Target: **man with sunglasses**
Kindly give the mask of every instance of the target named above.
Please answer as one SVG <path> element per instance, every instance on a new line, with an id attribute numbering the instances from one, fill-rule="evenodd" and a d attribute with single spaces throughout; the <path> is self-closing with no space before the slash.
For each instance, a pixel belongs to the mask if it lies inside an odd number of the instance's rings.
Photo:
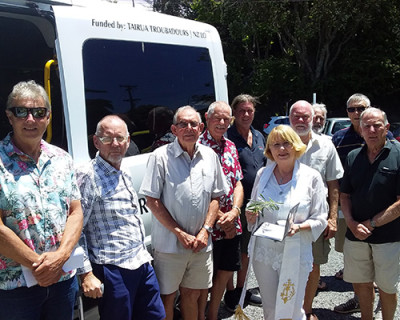
<path id="1" fill-rule="evenodd" d="M 6 115 L 13 129 L 0 144 L 0 319 L 63 319 L 68 320 L 72 319 L 78 286 L 74 270 L 64 273 L 63 266 L 70 256 L 81 234 L 83 216 L 81 207 L 79 190 L 76 182 L 72 159 L 66 152 L 45 142 L 42 137 L 49 123 L 51 108 L 45 89 L 33 81 L 17 83 L 8 97 Z"/>
<path id="2" fill-rule="evenodd" d="M 86 256 L 84 268 L 78 270 L 82 284 L 82 288 L 85 295 L 92 298 L 101 298 L 99 302 L 99 312 L 101 319 L 137 319 L 160 320 L 166 316 L 160 296 L 159 287 L 154 271 L 150 263 L 152 259 L 144 244 L 145 233 L 143 222 L 139 214 L 138 198 L 133 186 L 132 178 L 121 166 L 122 160 L 129 147 L 130 138 L 126 122 L 116 115 L 110 115 L 103 118 L 98 124 L 93 140 L 98 152 L 93 160 L 77 169 L 77 180 L 82 196 L 82 204 L 84 215 L 84 222 L 82 235 L 80 243 L 84 248 Z"/>
<path id="3" fill-rule="evenodd" d="M 145 175 L 139 193 L 146 195 L 147 205 L 153 213 L 152 226 L 152 245 L 154 249 L 154 264 L 166 313 L 166 320 L 173 320 L 173 310 L 176 293 L 179 289 L 181 300 L 180 307 L 183 319 L 205 319 L 206 300 L 202 299 L 212 285 L 213 266 L 211 233 L 218 214 L 219 206 L 219 198 L 229 192 L 225 177 L 217 155 L 211 148 L 197 143 L 204 126 L 199 113 L 190 106 L 183 106 L 176 111 L 171 129 L 176 138 L 172 143 L 159 147 L 150 155 Z"/>
<path id="4" fill-rule="evenodd" d="M 359 93 L 355 93 L 348 98 L 346 105 L 347 114 L 351 121 L 351 125 L 347 128 L 338 131 L 332 136 L 332 141 L 336 148 L 343 166 L 345 165 L 346 158 L 350 151 L 364 146 L 365 142 L 361 134 L 360 117 L 363 111 L 370 107 L 370 100 L 366 95 Z M 338 229 L 335 238 L 335 250 L 338 252 L 343 252 L 343 248 L 347 226 L 342 211 L 339 209 L 338 216 Z M 356 294 L 354 297 L 334 308 L 335 312 L 346 314 L 360 311 L 360 306 Z M 343 269 L 337 272 L 335 276 L 338 279 L 343 279 Z M 388 130 L 387 135 L 388 140 L 393 140 L 393 134 Z"/>

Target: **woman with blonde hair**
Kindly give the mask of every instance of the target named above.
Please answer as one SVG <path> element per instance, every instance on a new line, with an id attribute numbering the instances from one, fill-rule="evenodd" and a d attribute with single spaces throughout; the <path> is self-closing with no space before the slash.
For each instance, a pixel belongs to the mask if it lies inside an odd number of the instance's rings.
<path id="1" fill-rule="evenodd" d="M 302 307 L 308 275 L 312 269 L 312 241 L 316 240 L 326 227 L 327 223 L 327 206 L 323 182 L 319 172 L 297 161 L 305 153 L 306 147 L 292 128 L 286 125 L 279 125 L 271 131 L 268 137 L 264 154 L 271 161 L 258 171 L 252 191 L 251 200 L 260 200 L 271 199 L 276 203 L 278 208 L 272 209 L 264 209 L 258 212 L 246 211 L 249 230 L 253 231 L 264 222 L 272 224 L 281 224 L 286 221 L 289 211 L 298 204 L 297 211 L 289 227 L 287 236 L 281 241 L 277 241 L 261 236 L 255 236 L 254 231 L 249 246 L 250 257 L 257 280 L 260 288 L 265 320 L 285 319 L 302 320 L 308 318 Z"/>

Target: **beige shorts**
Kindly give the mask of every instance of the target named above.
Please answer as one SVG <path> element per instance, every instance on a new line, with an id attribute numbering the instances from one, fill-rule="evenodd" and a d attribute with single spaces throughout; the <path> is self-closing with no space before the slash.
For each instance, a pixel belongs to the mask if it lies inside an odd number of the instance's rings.
<path id="1" fill-rule="evenodd" d="M 380 289 L 386 293 L 391 294 L 397 293 L 397 288 L 399 280 L 400 270 L 400 242 L 387 243 L 381 244 L 371 244 L 359 241 L 351 241 L 346 238 L 344 245 L 344 281 L 352 283 L 366 283 L 375 282 Z"/>
<path id="2" fill-rule="evenodd" d="M 335 251 L 339 252 L 343 252 L 343 247 L 345 239 L 345 235 L 347 230 L 347 226 L 346 222 L 344 218 L 338 218 L 337 221 L 337 231 L 335 235 Z"/>
<path id="3" fill-rule="evenodd" d="M 165 253 L 154 251 L 154 267 L 160 288 L 160 293 L 165 295 L 170 294 L 176 291 L 181 287 L 192 289 L 206 289 L 211 288 L 212 284 L 213 268 L 213 264 L 212 251 L 195 253 L 189 251 L 183 254 L 177 254 Z"/>
<path id="4" fill-rule="evenodd" d="M 313 259 L 314 259 L 313 263 L 318 265 L 325 264 L 328 262 L 328 258 L 330 250 L 330 241 L 325 239 L 324 238 L 324 234 L 322 233 L 318 239 L 314 242 L 312 244 Z"/>

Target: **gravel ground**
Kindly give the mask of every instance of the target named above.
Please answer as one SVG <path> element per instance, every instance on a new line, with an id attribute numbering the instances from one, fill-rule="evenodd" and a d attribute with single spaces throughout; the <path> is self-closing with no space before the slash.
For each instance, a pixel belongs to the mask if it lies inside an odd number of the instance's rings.
<path id="1" fill-rule="evenodd" d="M 343 267 L 343 255 L 334 251 L 334 242 L 329 256 L 329 260 L 327 264 L 321 266 L 321 279 L 328 284 L 328 290 L 323 292 L 318 292 L 313 304 L 314 309 L 314 313 L 318 316 L 320 320 L 344 320 L 361 319 L 361 313 L 356 313 L 343 315 L 333 312 L 333 308 L 337 305 L 347 301 L 349 298 L 353 297 L 352 285 L 341 280 L 336 280 L 334 274 Z M 260 320 L 264 319 L 262 309 L 261 307 L 247 306 L 244 310 L 250 320 Z M 230 319 L 234 320 L 234 315 L 226 310 L 221 302 L 220 312 L 219 313 L 221 319 Z M 249 288 L 257 287 L 257 283 L 253 273 L 249 280 Z M 394 319 L 400 319 L 400 309 L 398 305 Z M 375 320 L 382 319 L 380 311 L 375 317 Z M 376 305 L 378 298 L 377 294 L 375 304 Z"/>
<path id="2" fill-rule="evenodd" d="M 346 320 L 361 319 L 361 313 L 356 313 L 348 315 L 343 315 L 333 312 L 333 307 L 346 301 L 353 296 L 352 285 L 343 281 L 335 279 L 334 274 L 343 267 L 343 255 L 334 251 L 334 244 L 332 244 L 332 248 L 329 256 L 329 260 L 327 264 L 321 266 L 321 279 L 328 284 L 328 290 L 323 292 L 318 292 L 313 304 L 315 314 L 319 317 L 320 320 Z M 247 306 L 244 310 L 250 320 L 264 320 L 262 308 L 251 306 Z M 234 315 L 224 308 L 224 304 L 222 301 L 219 313 L 220 319 L 234 320 Z M 97 308 L 92 308 L 85 313 L 85 320 L 95 320 L 99 319 L 97 311 Z M 248 288 L 253 288 L 257 286 L 257 282 L 253 273 L 251 273 L 248 283 Z M 400 319 L 400 309 L 398 305 L 394 319 Z M 380 311 L 374 319 L 378 320 L 382 319 Z M 375 300 L 375 305 L 377 304 L 378 295 Z"/>

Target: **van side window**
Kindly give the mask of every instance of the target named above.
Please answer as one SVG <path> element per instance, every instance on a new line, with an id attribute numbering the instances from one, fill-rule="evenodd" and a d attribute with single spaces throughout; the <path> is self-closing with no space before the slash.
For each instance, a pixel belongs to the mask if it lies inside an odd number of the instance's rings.
<path id="1" fill-rule="evenodd" d="M 160 126 L 149 117 L 149 113 L 153 108 L 165 107 L 173 111 L 184 105 L 191 105 L 201 112 L 205 112 L 211 102 L 215 101 L 214 81 L 210 56 L 207 48 L 114 40 L 92 39 L 85 42 L 83 49 L 83 62 L 88 136 L 94 133 L 97 122 L 106 115 L 111 113 L 123 115 L 128 124 L 132 139 L 136 144 L 141 153 L 150 151 L 156 135 L 154 128 Z M 91 157 L 95 154 L 91 152 Z"/>

